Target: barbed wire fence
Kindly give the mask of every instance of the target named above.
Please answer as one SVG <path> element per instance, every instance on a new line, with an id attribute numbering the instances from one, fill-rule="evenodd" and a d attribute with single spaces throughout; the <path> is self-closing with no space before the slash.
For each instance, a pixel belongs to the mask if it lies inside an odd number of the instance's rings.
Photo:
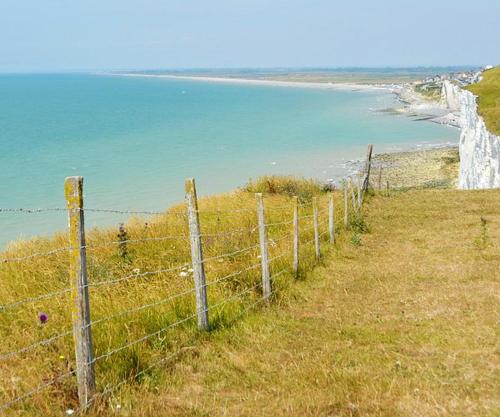
<path id="1" fill-rule="evenodd" d="M 182 353 L 184 347 L 171 348 L 166 355 L 161 346 L 165 333 L 194 326 L 200 331 L 209 331 L 214 324 L 222 307 L 234 302 L 245 300 L 245 305 L 235 316 L 240 317 L 258 305 L 272 303 L 276 280 L 285 275 L 298 278 L 302 263 L 312 250 L 314 263 L 323 258 L 322 249 L 325 244 L 334 245 L 340 224 L 334 213 L 343 211 L 345 222 L 350 213 L 359 213 L 369 187 L 372 148 L 370 144 L 363 174 L 357 181 L 343 180 L 343 205 L 336 211 L 333 193 L 328 193 L 327 198 L 313 197 L 310 203 L 300 202 L 296 196 L 287 204 L 266 207 L 263 194 L 256 193 L 256 208 L 214 209 L 199 209 L 194 178 L 185 181 L 186 211 L 172 210 L 165 212 L 83 208 L 83 177 L 68 177 L 65 182 L 66 208 L 0 208 L 0 213 L 35 214 L 50 212 L 68 213 L 69 222 L 68 245 L 23 255 L 0 258 L 0 266 L 25 265 L 27 275 L 37 260 L 54 258 L 61 271 L 60 288 L 8 301 L 0 305 L 0 314 L 5 315 L 3 329 L 7 335 L 16 333 L 15 326 L 26 325 L 26 321 L 15 319 L 14 310 L 28 307 L 35 311 L 42 305 L 59 309 L 63 327 L 46 335 L 45 328 L 49 314 L 45 311 L 37 314 L 44 338 L 30 341 L 20 348 L 4 342 L 7 349 L 0 353 L 0 371 L 3 376 L 8 371 L 8 361 L 22 361 L 23 356 L 38 352 L 41 348 L 66 353 L 59 355 L 64 365 L 56 367 L 47 362 L 49 376 L 36 386 L 11 381 L 14 387 L 3 391 L 0 397 L 0 414 L 51 388 L 77 392 L 78 410 L 83 412 L 99 399 Z M 123 226 L 114 238 L 86 243 L 85 212 L 99 212 L 119 214 L 157 216 L 165 223 L 164 228 L 155 232 L 145 223 L 146 236 L 130 238 Z M 159 356 L 144 367 L 98 389 L 96 365 L 103 364 L 125 351 L 153 341 L 160 341 Z M 128 316 L 139 316 L 138 320 L 154 315 L 156 326 L 142 326 L 152 330 L 133 339 L 128 332 L 122 344 L 110 347 L 104 334 L 100 334 L 96 344 L 95 333 L 100 326 Z M 130 248 L 136 245 L 146 245 L 144 251 L 150 251 L 153 245 L 159 245 L 154 268 L 141 266 L 122 274 L 111 273 L 131 267 L 127 261 Z M 161 296 L 150 300 L 144 291 L 144 299 L 127 301 L 115 295 L 102 295 L 102 291 L 114 289 L 123 295 L 130 294 L 139 284 L 153 289 L 157 286 Z M 221 222 L 229 218 L 239 226 L 228 230 L 221 225 L 215 232 L 202 230 L 204 215 Z M 97 295 L 110 301 L 99 308 L 102 315 L 94 319 L 92 297 Z M 110 267 L 94 257 L 118 249 L 118 254 L 108 256 Z M 165 291 L 166 281 L 171 285 L 176 280 L 175 291 Z M 180 232 L 168 223 L 183 224 Z M 209 297 L 208 291 L 216 287 L 218 292 Z M 117 257 L 125 266 L 115 267 Z M 226 269 L 234 264 L 238 269 L 230 272 Z M 44 283 L 38 288 L 48 288 L 50 283 Z M 284 231 L 283 235 L 275 236 L 276 231 Z M 168 251 L 161 245 L 169 243 Z M 31 294 L 32 288 L 26 288 L 26 293 Z M 311 223 L 303 228 L 304 222 Z M 173 228 L 176 233 L 168 234 Z"/>

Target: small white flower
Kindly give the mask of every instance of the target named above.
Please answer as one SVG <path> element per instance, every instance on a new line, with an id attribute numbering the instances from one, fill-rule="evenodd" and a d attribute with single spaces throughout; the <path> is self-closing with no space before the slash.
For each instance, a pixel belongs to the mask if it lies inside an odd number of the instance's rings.
<path id="1" fill-rule="evenodd" d="M 261 259 L 261 255 L 257 255 L 257 259 Z"/>
<path id="2" fill-rule="evenodd" d="M 184 271 L 180 272 L 179 276 L 182 277 L 186 277 L 188 276 L 188 272 Z"/>
<path id="3" fill-rule="evenodd" d="M 133 268 L 133 273 L 135 274 L 139 274 L 140 273 L 140 269 L 139 268 L 135 268 L 134 270 Z"/>
<path id="4" fill-rule="evenodd" d="M 66 415 L 73 415 L 75 411 L 72 409 L 67 409 L 66 411 Z"/>
<path id="5" fill-rule="evenodd" d="M 193 273 L 195 271 L 191 268 L 189 268 L 188 271 L 189 273 Z"/>
<path id="6" fill-rule="evenodd" d="M 117 409 L 115 410 L 121 410 L 122 406 L 119 404 L 117 404 L 115 408 Z"/>

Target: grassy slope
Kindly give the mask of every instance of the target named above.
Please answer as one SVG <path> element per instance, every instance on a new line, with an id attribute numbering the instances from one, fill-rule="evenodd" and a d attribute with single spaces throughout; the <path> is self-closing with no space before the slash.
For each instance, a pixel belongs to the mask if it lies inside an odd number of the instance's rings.
<path id="1" fill-rule="evenodd" d="M 229 328 L 217 330 L 204 340 L 189 345 L 181 356 L 151 375 L 136 387 L 128 387 L 95 414 L 111 414 L 117 403 L 122 407 L 118 415 L 139 416 L 413 416 L 487 416 L 500 415 L 498 335 L 500 276 L 500 191 L 409 190 L 376 197 L 368 204 L 366 219 L 372 231 L 362 236 L 362 246 L 352 246 L 349 233 L 343 233 L 334 254 L 326 259 L 324 265 L 292 288 L 295 298 L 286 306 L 273 307 L 255 314 Z M 481 224 L 481 215 L 487 220 L 484 230 Z"/>
<path id="2" fill-rule="evenodd" d="M 97 386 L 100 392 L 142 371 L 163 356 L 175 351 L 188 340 L 198 337 L 193 316 L 194 300 L 192 278 L 187 267 L 169 272 L 141 274 L 190 263 L 189 247 L 184 206 L 169 209 L 166 214 L 147 219 L 133 218 L 126 224 L 127 238 L 140 241 L 128 243 L 125 255 L 116 244 L 118 229 L 90 229 L 87 234 L 87 251 L 94 344 L 97 357 L 171 325 L 178 320 L 188 320 L 180 326 L 113 354 L 109 359 L 102 358 L 96 361 Z M 298 195 L 303 204 L 299 214 L 309 216 L 302 221 L 304 242 L 312 238 L 310 197 L 322 194 L 321 187 L 313 181 L 265 178 L 240 191 L 200 199 L 200 220 L 203 237 L 209 301 L 212 307 L 229 298 L 233 300 L 209 312 L 212 328 L 223 327 L 249 305 L 260 299 L 260 270 L 254 192 L 267 192 L 265 201 L 268 223 L 278 223 L 268 229 L 270 258 L 284 252 L 287 256 L 271 262 L 271 274 L 291 264 L 291 224 L 282 222 L 291 220 L 292 210 L 290 195 Z M 71 332 L 46 346 L 39 346 L 24 353 L 13 355 L 8 354 L 71 329 L 70 293 L 66 292 L 50 298 L 9 307 L 10 303 L 64 290 L 69 286 L 67 252 L 61 251 L 50 255 L 31 258 L 20 262 L 0 262 L 0 306 L 9 306 L 0 310 L 0 406 L 73 369 L 75 360 Z M 15 404 L 9 415 L 62 415 L 66 409 L 76 407 L 75 379 L 68 376 L 37 395 Z M 65 233 L 51 238 L 41 238 L 26 242 L 15 242 L 0 256 L 0 260 L 17 258 L 68 246 Z M 282 300 L 291 281 L 288 272 L 274 281 L 274 302 Z M 311 245 L 302 249 L 303 271 L 313 266 L 314 257 Z M 325 222 L 327 200 L 323 193 L 320 203 L 322 230 Z M 49 321 L 41 326 L 37 317 L 40 312 L 47 313 Z M 242 274 L 219 279 L 251 266 L 254 268 Z M 248 247 L 254 247 L 247 251 L 224 257 L 218 255 L 236 252 Z M 121 313 L 149 304 L 154 306 L 125 314 Z M 128 276 L 124 281 L 103 285 L 107 281 Z M 185 295 L 167 300 L 180 292 Z M 176 236 L 172 239 L 161 239 L 166 236 Z M 233 298 L 243 292 L 242 298 Z"/>
<path id="3" fill-rule="evenodd" d="M 468 89 L 479 97 L 478 102 L 479 111 L 485 121 L 487 128 L 493 133 L 500 136 L 500 65 L 494 68 L 483 73 L 483 79 L 479 83 L 469 86 Z"/>

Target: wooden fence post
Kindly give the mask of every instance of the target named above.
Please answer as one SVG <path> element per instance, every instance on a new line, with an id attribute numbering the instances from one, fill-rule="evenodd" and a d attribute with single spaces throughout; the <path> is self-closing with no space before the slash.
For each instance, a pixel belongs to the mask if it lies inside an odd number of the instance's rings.
<path id="1" fill-rule="evenodd" d="M 259 235 L 261 258 L 262 277 L 263 299 L 268 300 L 271 294 L 271 287 L 269 267 L 269 262 L 268 247 L 266 226 L 263 200 L 262 193 L 256 193 L 257 210 L 259 231 Z"/>
<path id="2" fill-rule="evenodd" d="M 362 186 L 361 182 L 362 182 L 361 178 L 361 174 L 358 174 L 357 179 L 357 202 L 358 208 L 361 208 L 363 200 L 363 195 Z"/>
<path id="3" fill-rule="evenodd" d="M 296 278 L 298 277 L 299 269 L 299 214 L 298 197 L 294 196 L 293 199 L 293 271 Z"/>
<path id="4" fill-rule="evenodd" d="M 83 177 L 66 177 L 64 187 L 68 213 L 69 235 L 69 259 L 73 330 L 74 341 L 75 345 L 76 373 L 79 403 L 82 409 L 87 409 L 95 393 L 96 386 L 95 381 L 94 358 L 90 313 L 90 309 L 86 260 L 86 251 L 83 201 Z"/>
<path id="5" fill-rule="evenodd" d="M 330 243 L 333 244 L 335 243 L 335 233 L 334 212 L 334 200 L 333 193 L 330 193 L 329 200 L 329 229 Z"/>
<path id="6" fill-rule="evenodd" d="M 348 177 L 348 181 L 350 190 L 351 191 L 352 203 L 353 211 L 357 211 L 356 202 L 356 198 L 354 189 L 353 184 L 352 178 L 350 177 Z"/>
<path id="7" fill-rule="evenodd" d="M 318 210 L 318 202 L 317 197 L 313 197 L 313 221 L 314 233 L 315 251 L 316 259 L 320 259 L 321 255 L 320 248 L 319 227 Z"/>
<path id="8" fill-rule="evenodd" d="M 209 330 L 208 310 L 208 306 L 205 271 L 201 237 L 199 217 L 197 197 L 195 182 L 194 178 L 187 178 L 185 184 L 185 196 L 187 207 L 188 220 L 190 236 L 192 264 L 196 299 L 196 305 L 198 320 L 198 328 L 202 330 Z"/>
<path id="9" fill-rule="evenodd" d="M 347 182 L 345 179 L 343 182 L 343 186 L 344 206 L 344 225 L 346 229 L 348 226 L 348 193 Z"/>
<path id="10" fill-rule="evenodd" d="M 371 168 L 373 146 L 374 145 L 370 144 L 368 145 L 367 156 L 365 166 L 365 174 L 364 181 L 362 187 L 363 194 L 367 192 L 369 187 L 369 183 Z"/>
<path id="11" fill-rule="evenodd" d="M 381 192 L 382 188 L 382 167 L 381 165 L 379 169 L 378 182 L 378 191 Z"/>

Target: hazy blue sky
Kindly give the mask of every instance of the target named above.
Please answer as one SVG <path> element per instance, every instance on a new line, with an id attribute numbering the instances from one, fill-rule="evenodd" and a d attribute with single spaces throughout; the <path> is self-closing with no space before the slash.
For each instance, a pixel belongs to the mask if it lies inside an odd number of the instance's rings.
<path id="1" fill-rule="evenodd" d="M 500 63 L 500 0 L 357 0 L 59 0 L 0 0 L 0 71 L 37 71 L 103 69 L 208 67 L 362 66 L 414 66 Z"/>

